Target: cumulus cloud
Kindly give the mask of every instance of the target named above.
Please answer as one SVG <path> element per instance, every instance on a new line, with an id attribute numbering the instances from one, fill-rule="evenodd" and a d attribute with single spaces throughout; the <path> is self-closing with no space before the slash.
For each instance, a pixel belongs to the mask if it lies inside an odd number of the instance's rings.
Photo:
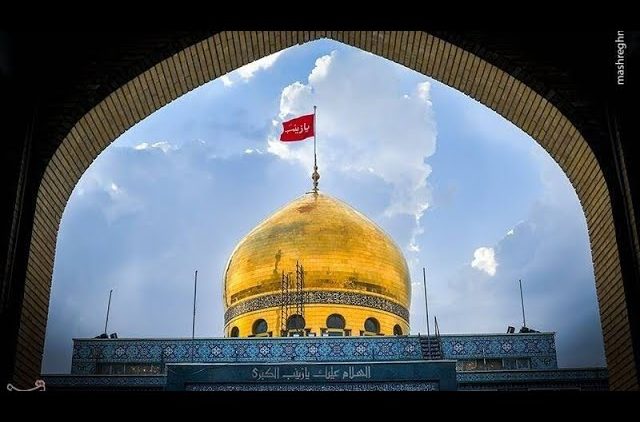
<path id="1" fill-rule="evenodd" d="M 253 62 L 246 65 L 237 69 L 238 74 L 244 79 L 247 80 L 251 79 L 258 71 L 270 68 L 278 59 L 285 50 L 282 50 Z"/>
<path id="2" fill-rule="evenodd" d="M 276 63 L 285 50 L 282 50 L 245 65 L 222 77 L 222 82 L 225 86 L 229 86 L 233 85 L 233 80 L 236 75 L 246 82 L 255 76 L 259 71 L 268 69 Z"/>
<path id="3" fill-rule="evenodd" d="M 398 65 L 369 54 L 355 51 L 335 51 L 317 59 L 306 83 L 298 81 L 287 86 L 282 90 L 277 125 L 268 140 L 268 151 L 283 159 L 299 163 L 309 170 L 313 164 L 313 142 L 292 145 L 279 142 L 280 122 L 313 111 L 313 106 L 317 105 L 318 162 L 320 173 L 339 172 L 346 174 L 371 174 L 392 187 L 391 197 L 384 211 L 386 217 L 409 215 L 415 219 L 415 227 L 406 249 L 412 253 L 421 250 L 416 240 L 423 231 L 420 221 L 430 202 L 430 192 L 427 180 L 432 168 L 424 161 L 434 153 L 436 145 L 436 127 L 430 96 L 430 84 L 427 80 L 416 85 L 407 93 L 396 76 Z"/>
<path id="4" fill-rule="evenodd" d="M 498 264 L 495 258 L 495 252 L 493 248 L 489 247 L 479 247 L 474 252 L 474 258 L 471 263 L 472 267 L 484 272 L 491 276 L 495 275 Z"/>
<path id="5" fill-rule="evenodd" d="M 233 81 L 231 79 L 228 75 L 222 75 L 224 76 L 220 77 L 221 81 L 225 87 L 229 87 L 233 85 Z"/>
<path id="6" fill-rule="evenodd" d="M 286 50 L 285 49 L 250 63 L 220 77 L 220 79 L 224 87 L 232 87 L 237 80 L 246 82 L 250 81 L 259 71 L 265 70 L 270 68 L 277 62 L 280 57 Z"/>
<path id="7" fill-rule="evenodd" d="M 135 146 L 134 147 L 135 150 L 143 150 L 158 149 L 165 153 L 166 153 L 170 150 L 175 149 L 176 148 L 169 143 L 165 141 L 159 141 L 161 142 L 156 142 L 152 144 L 150 144 L 146 142 L 141 143 Z"/>

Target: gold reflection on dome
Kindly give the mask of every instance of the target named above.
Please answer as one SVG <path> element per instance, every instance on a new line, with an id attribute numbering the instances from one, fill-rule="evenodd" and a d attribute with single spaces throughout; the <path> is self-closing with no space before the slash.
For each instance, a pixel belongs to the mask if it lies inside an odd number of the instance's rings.
<path id="1" fill-rule="evenodd" d="M 239 242 L 231 256 L 224 276 L 225 334 L 229 335 L 235 326 L 243 337 L 251 334 L 252 324 L 259 318 L 265 318 L 272 336 L 279 336 L 282 324 L 278 306 L 273 303 L 281 293 L 282 272 L 295 274 L 297 261 L 304 266 L 304 294 L 311 294 L 311 303 L 305 303 L 304 317 L 310 330 L 318 335 L 325 325 L 326 318 L 338 309 L 352 335 L 359 335 L 364 328 L 364 321 L 370 316 L 380 322 L 380 334 L 392 334 L 396 324 L 404 334 L 408 334 L 408 312 L 410 301 L 410 280 L 407 265 L 401 250 L 387 234 L 368 218 L 345 203 L 322 193 L 308 193 L 293 201 L 268 217 Z"/>

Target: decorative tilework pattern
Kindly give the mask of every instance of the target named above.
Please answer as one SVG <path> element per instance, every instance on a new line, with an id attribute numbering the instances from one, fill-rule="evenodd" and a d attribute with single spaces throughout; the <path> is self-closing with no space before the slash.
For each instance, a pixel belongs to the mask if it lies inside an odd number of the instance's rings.
<path id="1" fill-rule="evenodd" d="M 422 359 L 419 336 L 385 336 L 384 337 L 296 338 L 240 339 L 236 338 L 188 339 L 83 339 L 74 341 L 72 368 L 72 374 L 91 374 L 95 372 L 95 365 L 99 362 L 161 363 L 178 362 L 270 362 L 293 361 L 352 361 L 364 359 L 383 360 Z M 443 357 L 450 360 L 479 358 L 530 357 L 532 369 L 556 369 L 557 363 L 553 333 L 468 336 L 441 336 Z"/>
<path id="2" fill-rule="evenodd" d="M 553 370 L 537 370 L 515 371 L 498 371 L 476 372 L 458 372 L 456 377 L 459 383 L 488 383 L 501 382 L 530 381 L 575 380 L 586 380 L 595 379 L 602 380 L 608 378 L 608 371 L 605 369 L 570 369 L 566 370 L 558 369 Z"/>
<path id="3" fill-rule="evenodd" d="M 189 339 L 74 339 L 72 366 L 72 374 L 93 374 L 96 362 L 167 363 L 195 362 L 202 363 L 231 362 L 262 362 L 317 361 L 326 362 L 370 360 L 368 361 L 422 360 L 419 337 L 383 336 L 379 337 L 345 337 L 257 338 L 241 339 L 237 338 Z"/>
<path id="4" fill-rule="evenodd" d="M 312 290 L 303 292 L 303 302 L 306 304 L 332 304 L 351 305 L 367 307 L 392 313 L 400 317 L 409 323 L 409 310 L 397 303 L 382 297 L 353 292 L 343 291 L 314 291 Z M 245 313 L 267 308 L 280 307 L 282 302 L 282 294 L 271 294 L 249 299 L 241 302 L 228 308 L 224 315 L 225 324 L 234 318 Z M 295 297 L 291 300 L 295 303 Z"/>
<path id="5" fill-rule="evenodd" d="M 384 336 L 376 337 L 231 338 L 191 339 L 74 339 L 72 375 L 62 376 L 44 376 L 45 382 L 52 387 L 161 389 L 166 387 L 167 377 L 160 375 L 146 376 L 126 375 L 99 376 L 94 374 L 97 363 L 256 363 L 301 362 L 305 363 L 382 361 L 393 362 L 421 360 L 420 336 Z M 531 370 L 509 370 L 460 372 L 455 375 L 460 389 L 481 389 L 576 388 L 592 390 L 608 390 L 608 371 L 602 368 L 582 369 L 557 369 L 557 364 L 553 333 L 529 333 L 531 334 L 447 335 L 441 337 L 444 359 L 511 358 L 528 358 L 531 362 Z M 434 381 L 400 381 L 380 382 L 375 380 L 365 383 L 350 383 L 341 386 L 334 383 L 313 384 L 249 384 L 239 380 L 236 385 L 225 382 L 218 384 L 189 384 L 195 389 L 215 391 L 246 390 L 327 391 L 413 390 L 420 391 L 441 389 Z"/>
<path id="6" fill-rule="evenodd" d="M 466 335 L 453 336 L 447 335 L 441 336 L 443 358 L 455 360 L 460 359 L 527 357 L 531 358 L 532 369 L 557 369 L 557 363 L 554 333 L 529 333 L 522 334 Z"/>
<path id="7" fill-rule="evenodd" d="M 110 387 L 108 386 L 147 387 L 155 387 L 163 389 L 166 384 L 166 376 L 151 375 L 143 376 L 119 375 L 102 375 L 96 376 L 86 375 L 74 376 L 64 375 L 60 376 L 52 375 L 44 375 L 43 377 L 46 386 L 64 386 L 68 387 L 79 386 Z"/>
<path id="8" fill-rule="evenodd" d="M 438 383 L 434 382 L 389 382 L 387 383 L 356 383 L 334 384 L 273 384 L 269 385 L 259 384 L 195 384 L 187 385 L 186 390 L 189 391 L 439 391 Z"/>

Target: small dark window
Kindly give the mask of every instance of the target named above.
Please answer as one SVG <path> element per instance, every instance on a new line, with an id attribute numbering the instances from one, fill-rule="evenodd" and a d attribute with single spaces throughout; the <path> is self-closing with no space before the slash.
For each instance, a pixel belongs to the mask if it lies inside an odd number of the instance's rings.
<path id="1" fill-rule="evenodd" d="M 380 326 L 378 321 L 374 318 L 369 318 L 365 321 L 364 326 L 364 328 L 366 332 L 375 333 L 379 333 L 380 331 Z"/>
<path id="2" fill-rule="evenodd" d="M 268 328 L 267 322 L 263 319 L 259 319 L 254 322 L 252 329 L 252 333 L 255 335 L 261 334 L 267 332 Z"/>
<path id="3" fill-rule="evenodd" d="M 393 334 L 396 335 L 403 335 L 403 333 L 402 329 L 399 324 L 396 324 L 393 329 Z"/>
<path id="4" fill-rule="evenodd" d="M 503 358 L 503 368 L 506 369 L 510 370 L 514 370 L 517 368 L 516 363 L 516 359 L 514 358 Z"/>
<path id="5" fill-rule="evenodd" d="M 469 360 L 465 360 L 461 361 L 463 362 L 462 367 L 463 365 L 463 371 L 474 371 L 478 369 L 477 366 L 477 360 L 473 359 L 467 359 Z"/>
<path id="6" fill-rule="evenodd" d="M 113 375 L 121 375 L 125 374 L 125 365 L 123 364 L 112 364 L 112 368 L 111 373 Z"/>
<path id="7" fill-rule="evenodd" d="M 230 333 L 230 337 L 239 337 L 239 328 L 234 326 L 231 330 Z M 262 321 L 264 321 L 263 319 Z"/>
<path id="8" fill-rule="evenodd" d="M 125 365 L 125 374 L 130 375 L 151 375 L 160 374 L 162 369 L 160 364 L 131 363 Z"/>
<path id="9" fill-rule="evenodd" d="M 287 321 L 287 329 L 290 330 L 301 330 L 305 328 L 305 324 L 306 324 L 304 319 L 301 315 L 295 314 L 289 317 Z"/>
<path id="10" fill-rule="evenodd" d="M 344 329 L 346 325 L 345 319 L 340 315 L 338 314 L 333 314 L 328 317 L 326 322 L 327 328 L 334 329 Z"/>
<path id="11" fill-rule="evenodd" d="M 477 359 L 476 366 L 476 370 L 500 370 L 504 368 L 502 359 L 488 358 L 484 358 L 482 359 Z"/>
<path id="12" fill-rule="evenodd" d="M 100 363 L 96 363 L 96 373 L 102 375 L 109 375 L 111 372 L 111 364 Z"/>

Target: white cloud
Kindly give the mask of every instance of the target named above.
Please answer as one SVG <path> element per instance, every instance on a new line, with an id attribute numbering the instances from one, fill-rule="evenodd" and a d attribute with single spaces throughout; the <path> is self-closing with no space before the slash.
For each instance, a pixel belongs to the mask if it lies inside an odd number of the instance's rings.
<path id="1" fill-rule="evenodd" d="M 151 144 L 144 142 L 142 143 L 134 146 L 135 151 L 136 150 L 147 150 L 155 148 L 159 149 L 166 153 L 170 150 L 177 149 L 169 143 L 165 141 L 161 141 Z"/>
<path id="2" fill-rule="evenodd" d="M 359 173 L 373 175 L 381 179 L 392 188 L 391 198 L 384 212 L 384 216 L 409 215 L 414 217 L 416 224 L 406 250 L 414 252 L 421 250 L 416 239 L 423 231 L 420 221 L 430 202 L 430 193 L 426 180 L 432 169 L 424 160 L 435 153 L 436 141 L 436 126 L 430 98 L 430 83 L 426 81 L 417 84 L 409 94 L 396 76 L 398 65 L 375 56 L 354 50 L 335 52 L 317 59 L 306 83 L 298 81 L 281 90 L 279 121 L 268 141 L 268 151 L 283 159 L 297 162 L 310 169 L 313 164 L 313 142 L 286 144 L 279 141 L 280 123 L 295 116 L 313 112 L 313 106 L 317 105 L 318 163 L 320 174 L 337 171 L 348 174 Z"/>
<path id="3" fill-rule="evenodd" d="M 514 229 L 510 229 L 507 233 L 507 236 L 511 236 L 514 235 Z"/>
<path id="4" fill-rule="evenodd" d="M 225 87 L 229 87 L 233 85 L 233 82 L 229 76 L 230 75 L 222 75 L 224 76 L 220 77 L 221 81 Z"/>
<path id="5" fill-rule="evenodd" d="M 283 50 L 278 52 L 262 58 L 237 69 L 238 74 L 245 80 L 249 80 L 254 76 L 257 71 L 267 69 L 271 67 L 278 59 L 285 50 Z"/>
<path id="6" fill-rule="evenodd" d="M 220 77 L 220 79 L 224 87 L 230 87 L 234 85 L 235 81 L 242 80 L 246 83 L 255 76 L 258 71 L 268 69 L 273 66 L 285 50 L 281 50 L 281 51 L 262 58 L 239 68 L 231 72 Z"/>
<path id="7" fill-rule="evenodd" d="M 415 226 L 412 230 L 408 248 L 409 251 L 414 252 L 420 252 L 420 247 L 417 241 L 417 237 L 424 233 L 424 229 L 420 223 L 420 217 L 424 214 L 420 213 L 419 216 L 416 216 L 416 221 Z M 426 205 L 424 209 L 426 211 Z"/>
<path id="8" fill-rule="evenodd" d="M 479 247 L 474 252 L 474 258 L 471 264 L 472 267 L 485 272 L 491 276 L 495 275 L 498 264 L 495 258 L 495 250 L 490 247 Z"/>
<path id="9" fill-rule="evenodd" d="M 431 105 L 430 97 L 430 93 L 431 85 L 429 82 L 425 81 L 426 82 L 419 83 L 417 87 L 417 90 L 419 98 L 420 98 L 427 103 Z"/>
<path id="10" fill-rule="evenodd" d="M 328 71 L 332 61 L 335 51 L 330 55 L 326 55 L 321 57 L 316 60 L 314 68 L 308 78 L 310 84 L 315 84 L 321 81 L 327 77 Z"/>

